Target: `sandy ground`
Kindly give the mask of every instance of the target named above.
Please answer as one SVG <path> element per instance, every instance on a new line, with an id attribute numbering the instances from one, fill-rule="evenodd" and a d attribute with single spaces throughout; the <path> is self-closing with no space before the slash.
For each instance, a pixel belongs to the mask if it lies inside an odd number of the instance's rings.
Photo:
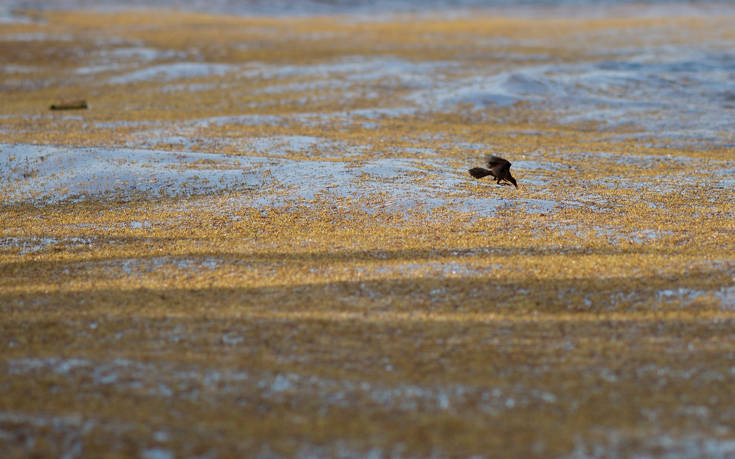
<path id="1" fill-rule="evenodd" d="M 399 457 L 727 457 L 735 455 L 735 260 L 734 17 L 724 14 L 629 15 L 610 17 L 501 17 L 494 14 L 236 17 L 174 11 L 108 12 L 7 11 L 0 22 L 0 198 L 0 448 L 6 457 Z M 471 179 L 466 170 L 481 164 L 486 153 L 510 158 L 519 189 Z M 87 110 L 50 111 L 48 106 L 64 99 L 86 99 Z"/>

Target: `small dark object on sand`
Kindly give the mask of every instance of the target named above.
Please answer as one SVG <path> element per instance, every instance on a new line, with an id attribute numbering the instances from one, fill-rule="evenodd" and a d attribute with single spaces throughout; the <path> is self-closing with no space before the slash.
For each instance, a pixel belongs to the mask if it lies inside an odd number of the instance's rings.
<path id="1" fill-rule="evenodd" d="M 52 110 L 61 110 L 82 109 L 86 109 L 88 108 L 86 100 L 69 100 L 67 101 L 62 101 L 58 103 L 51 105 L 50 108 Z"/>
<path id="2" fill-rule="evenodd" d="M 487 160 L 488 169 L 477 167 L 470 169 L 469 172 L 474 178 L 478 179 L 489 175 L 493 176 L 498 184 L 504 185 L 511 184 L 518 188 L 516 181 L 512 176 L 510 172 L 511 163 L 505 159 L 495 156 L 489 156 Z"/>

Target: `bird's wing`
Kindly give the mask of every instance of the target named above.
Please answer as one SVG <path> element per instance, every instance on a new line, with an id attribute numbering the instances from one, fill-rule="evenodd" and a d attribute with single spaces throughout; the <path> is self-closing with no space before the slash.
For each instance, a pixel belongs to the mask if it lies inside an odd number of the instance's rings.
<path id="1" fill-rule="evenodd" d="M 487 163 L 489 168 L 495 172 L 498 173 L 504 169 L 509 169 L 511 164 L 510 162 L 502 158 L 492 155 L 487 157 Z"/>
<path id="2" fill-rule="evenodd" d="M 487 162 L 489 166 L 494 167 L 498 165 L 503 165 L 507 164 L 510 165 L 510 162 L 503 158 L 498 157 L 493 155 L 491 155 L 487 157 Z"/>

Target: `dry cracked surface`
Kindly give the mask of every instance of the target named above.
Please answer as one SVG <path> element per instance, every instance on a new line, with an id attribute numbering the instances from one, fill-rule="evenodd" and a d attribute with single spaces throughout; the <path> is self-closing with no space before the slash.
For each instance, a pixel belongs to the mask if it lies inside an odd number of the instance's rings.
<path id="1" fill-rule="evenodd" d="M 396 457 L 727 457 L 735 454 L 735 164 L 732 15 L 555 18 L 431 15 L 234 17 L 172 11 L 18 12 L 0 22 L 0 198 L 0 448 L 6 457 Z M 466 169 L 480 165 L 486 153 L 510 158 L 519 189 L 471 179 Z M 47 107 L 59 99 L 88 101 L 88 110 L 52 112 Z"/>

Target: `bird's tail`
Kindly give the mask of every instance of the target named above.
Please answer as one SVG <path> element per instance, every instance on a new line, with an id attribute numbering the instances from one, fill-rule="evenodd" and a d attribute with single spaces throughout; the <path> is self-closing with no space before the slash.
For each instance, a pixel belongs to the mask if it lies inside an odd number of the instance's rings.
<path id="1" fill-rule="evenodd" d="M 476 167 L 474 168 L 473 168 L 468 171 L 472 177 L 478 179 L 486 176 L 491 175 L 491 171 L 480 167 Z"/>

